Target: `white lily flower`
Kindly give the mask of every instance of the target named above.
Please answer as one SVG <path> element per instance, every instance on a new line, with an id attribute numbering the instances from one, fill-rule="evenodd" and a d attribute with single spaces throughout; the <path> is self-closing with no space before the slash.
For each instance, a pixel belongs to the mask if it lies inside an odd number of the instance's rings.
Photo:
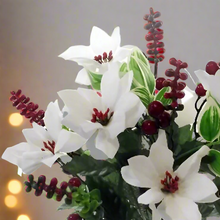
<path id="1" fill-rule="evenodd" d="M 63 53 L 58 56 L 66 60 L 71 60 L 77 62 L 79 65 L 84 67 L 78 74 L 76 78 L 76 82 L 80 84 L 87 85 L 91 85 L 89 76 L 88 75 L 87 70 L 93 72 L 98 72 L 100 75 L 107 71 L 108 65 L 106 65 L 110 62 L 119 62 L 125 59 L 131 52 L 131 48 L 120 47 L 121 39 L 119 26 L 115 28 L 111 36 L 110 36 L 105 32 L 99 28 L 94 26 L 92 29 L 90 37 L 90 46 L 85 46 L 79 45 L 70 47 Z"/>
<path id="2" fill-rule="evenodd" d="M 195 73 L 199 80 L 202 84 L 204 88 L 205 89 L 210 92 L 212 97 L 220 104 L 220 95 L 219 91 L 220 79 L 220 70 L 217 71 L 215 75 L 209 75 L 206 71 L 202 70 L 196 70 Z"/>
<path id="3" fill-rule="evenodd" d="M 104 159 L 103 155 L 97 155 L 93 150 L 95 145 L 96 149 L 101 151 L 109 158 L 113 158 L 119 147 L 117 136 L 127 128 L 135 126 L 135 125 L 145 110 L 145 108 L 138 97 L 130 91 L 133 76 L 133 72 L 131 71 L 127 73 L 120 79 L 119 74 L 119 65 L 113 62 L 109 67 L 107 72 L 103 76 L 101 83 L 101 96 L 96 91 L 87 89 L 80 88 L 76 90 L 63 90 L 58 93 L 61 98 L 64 102 L 68 113 L 63 122 L 64 124 L 85 138 L 91 138 L 87 145 L 90 144 L 91 150 L 91 155 L 97 159 Z M 91 145 L 92 141 L 94 145 Z"/>
<path id="4" fill-rule="evenodd" d="M 37 169 L 43 164 L 45 164 L 50 167 L 51 167 L 58 158 L 64 156 L 66 157 L 68 152 L 72 152 L 77 150 L 85 144 L 86 140 L 75 133 L 62 129 L 62 124 L 61 122 L 63 118 L 62 113 L 59 108 L 57 101 L 50 103 L 47 108 L 44 119 L 46 129 L 43 127 L 33 122 L 33 128 L 25 129 L 22 131 L 27 141 L 28 142 L 23 142 L 12 147 L 7 148 L 3 154 L 2 158 L 19 167 L 19 169 L 23 171 L 23 173 L 30 174 Z"/>
<path id="5" fill-rule="evenodd" d="M 124 180 L 131 185 L 144 188 L 151 188 L 145 192 L 145 193 L 138 197 L 138 202 L 147 205 L 149 204 L 153 214 L 153 220 L 161 220 L 162 217 L 165 220 L 201 220 L 201 215 L 196 203 L 215 202 L 218 198 L 214 195 L 218 190 L 216 186 L 208 177 L 203 174 L 198 173 L 202 157 L 208 154 L 209 150 L 208 146 L 204 146 L 182 163 L 176 171 L 173 171 L 173 165 L 174 161 L 172 151 L 170 151 L 165 143 L 167 143 L 165 132 L 163 131 L 159 133 L 158 139 L 151 147 L 150 156 L 148 157 L 140 155 L 133 157 L 128 160 L 129 165 L 122 168 L 121 173 Z M 159 204 L 160 204 L 156 208 L 155 204 Z"/>

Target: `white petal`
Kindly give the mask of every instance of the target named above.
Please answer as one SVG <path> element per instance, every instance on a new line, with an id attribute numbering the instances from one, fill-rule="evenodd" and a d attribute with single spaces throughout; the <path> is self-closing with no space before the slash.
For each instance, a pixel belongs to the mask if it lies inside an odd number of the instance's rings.
<path id="1" fill-rule="evenodd" d="M 156 208 L 154 204 L 150 204 L 149 207 L 152 211 L 152 220 L 161 220 L 161 216 L 160 213 Z"/>
<path id="2" fill-rule="evenodd" d="M 112 48 L 113 53 L 115 51 L 116 51 L 117 48 L 120 47 L 121 39 L 120 32 L 120 28 L 118 27 L 116 27 L 113 31 L 111 36 L 113 41 L 114 41 L 114 46 L 116 47 Z"/>
<path id="3" fill-rule="evenodd" d="M 108 156 L 108 158 L 113 158 L 117 152 L 119 147 L 119 143 L 117 138 L 111 139 L 108 136 L 104 130 L 99 130 L 99 131 L 96 138 L 96 144 L 95 144 L 97 149 L 101 150 L 104 154 Z"/>
<path id="4" fill-rule="evenodd" d="M 151 203 L 159 203 L 164 197 L 164 193 L 159 189 L 161 188 L 152 188 L 150 189 L 146 192 L 140 196 L 138 198 L 138 203 L 144 204 L 147 205 Z"/>
<path id="5" fill-rule="evenodd" d="M 88 74 L 86 69 L 84 68 L 79 71 L 75 80 L 76 83 L 84 85 L 91 85 L 91 82 Z"/>
<path id="6" fill-rule="evenodd" d="M 86 146 L 88 149 L 89 151 L 90 149 L 90 153 L 93 158 L 97 160 L 104 160 L 108 159 L 108 156 L 104 154 L 101 150 L 97 149 L 95 145 L 96 138 L 98 131 L 94 133 L 88 141 L 87 140 Z"/>
<path id="7" fill-rule="evenodd" d="M 101 29 L 97 27 L 94 26 L 92 29 L 92 31 L 90 37 L 90 45 L 93 51 L 96 55 L 102 55 L 104 51 L 108 53 L 115 48 L 115 43 L 114 38 L 112 38 L 105 32 Z M 114 57 L 114 54 L 113 55 Z"/>
<path id="8" fill-rule="evenodd" d="M 175 172 L 180 179 L 184 179 L 188 177 L 193 174 L 198 173 L 200 167 L 201 159 L 208 154 L 208 153 L 210 149 L 206 146 L 202 146 L 197 152 L 192 155 L 180 165 L 178 169 Z"/>
<path id="9" fill-rule="evenodd" d="M 201 202 L 198 203 L 211 203 L 216 201 L 219 200 L 219 197 L 218 197 L 214 194 L 211 195 L 199 201 Z"/>
<path id="10" fill-rule="evenodd" d="M 219 69 L 213 77 L 210 77 L 210 82 L 209 80 L 210 86 L 211 95 L 216 99 L 219 104 L 220 104 L 220 95 L 219 91 L 220 77 L 220 72 Z"/>
<path id="11" fill-rule="evenodd" d="M 126 129 L 125 122 L 125 114 L 122 112 L 117 111 L 116 113 L 115 111 L 109 123 L 106 127 L 106 129 L 108 132 L 111 139 L 113 139 L 117 137 L 118 135 L 119 134 L 125 130 Z"/>
<path id="12" fill-rule="evenodd" d="M 6 160 L 11 163 L 18 166 L 19 167 L 21 167 L 21 163 L 22 157 L 23 152 L 25 152 L 30 150 L 30 145 L 27 143 L 21 142 L 23 143 L 20 143 L 12 147 L 7 148 L 4 152 L 2 156 L 2 159 Z"/>
<path id="13" fill-rule="evenodd" d="M 92 51 L 90 46 L 86 46 L 78 45 L 76 46 L 69 47 L 65 52 L 64 52 L 57 57 L 59 57 L 64 58 L 62 59 L 76 61 L 77 58 L 81 58 L 94 59 L 94 53 Z"/>
<path id="14" fill-rule="evenodd" d="M 50 135 L 55 142 L 56 142 L 59 134 L 62 129 L 62 125 L 61 122 L 62 118 L 62 114 L 58 105 L 58 101 L 57 100 L 53 103 L 54 102 L 50 102 L 45 112 L 45 116 L 44 119 L 45 125 Z"/>
<path id="15" fill-rule="evenodd" d="M 206 175 L 197 173 L 197 174 L 191 176 L 186 179 L 185 179 L 183 183 L 181 183 L 181 188 L 180 192 L 181 196 L 186 197 L 191 199 L 195 202 L 199 202 L 204 199 L 207 198 L 212 195 L 216 195 L 215 194 L 218 190 L 216 186 Z M 216 199 L 213 201 L 212 202 L 216 201 Z"/>
<path id="16" fill-rule="evenodd" d="M 203 70 L 198 70 L 194 72 L 195 74 L 198 78 L 200 83 L 202 83 L 202 84 L 204 88 L 204 89 L 209 90 L 210 90 L 210 86 L 209 83 L 210 77 L 214 77 L 210 75 L 205 71 Z"/>
<path id="17" fill-rule="evenodd" d="M 86 139 L 85 139 L 79 135 L 73 132 L 68 131 L 63 129 L 60 133 L 58 139 L 58 140 L 55 147 L 55 152 L 59 152 L 58 151 L 63 152 L 70 153 L 68 152 L 73 152 L 77 150 L 83 146 L 86 142 Z"/>
<path id="18" fill-rule="evenodd" d="M 58 158 L 66 154 L 62 153 L 56 153 L 56 154 L 46 157 L 43 159 L 42 158 L 42 163 L 43 163 L 48 166 L 51 167 L 52 167 L 52 166 Z"/>
<path id="19" fill-rule="evenodd" d="M 145 183 L 145 187 L 147 188 L 156 187 L 158 186 L 159 187 L 161 186 L 160 179 L 156 170 L 150 159 L 145 156 L 141 155 L 137 155 L 139 156 L 135 156 L 129 159 L 128 160 L 129 165 L 132 170 L 132 171 L 137 178 L 138 178 L 141 183 Z"/>
<path id="20" fill-rule="evenodd" d="M 176 196 L 168 196 L 166 197 L 165 197 L 164 201 L 166 209 L 166 213 L 170 216 L 172 220 L 201 220 L 201 215 L 198 208 L 197 204 L 195 203 L 191 200 L 190 199 Z"/>
<path id="21" fill-rule="evenodd" d="M 104 73 L 101 83 L 101 91 L 103 103 L 105 103 L 106 107 L 110 108 L 112 111 L 116 103 L 120 96 L 119 91 L 120 91 L 120 87 L 119 68 L 119 64 L 117 63 L 112 63 L 108 65 L 108 71 Z"/>
<path id="22" fill-rule="evenodd" d="M 132 49 L 129 49 L 124 47 L 120 47 L 120 49 L 119 47 L 115 54 L 113 54 L 113 57 L 114 61 L 122 61 L 129 56 L 130 56 L 131 52 L 132 54 Z"/>
<path id="23" fill-rule="evenodd" d="M 123 168 L 122 166 L 121 172 L 122 178 L 129 184 L 133 186 L 140 187 L 144 187 L 146 186 L 145 182 L 142 181 L 138 179 L 138 178 L 134 173 L 130 167 L 131 166 L 124 166 Z"/>
<path id="24" fill-rule="evenodd" d="M 149 159 L 151 159 L 152 162 L 158 173 L 161 177 L 165 177 L 165 173 L 166 171 L 171 172 L 173 171 L 173 161 L 174 163 L 173 155 L 172 151 L 168 149 L 166 136 L 165 131 L 161 130 L 160 129 L 157 141 L 151 146 L 150 154 Z"/>

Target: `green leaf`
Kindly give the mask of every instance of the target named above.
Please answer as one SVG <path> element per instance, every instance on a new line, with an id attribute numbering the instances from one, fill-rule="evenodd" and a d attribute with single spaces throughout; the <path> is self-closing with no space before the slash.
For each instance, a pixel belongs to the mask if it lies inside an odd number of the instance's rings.
<path id="1" fill-rule="evenodd" d="M 148 89 L 151 95 L 154 91 L 155 87 L 155 79 L 153 74 L 151 71 L 148 61 L 144 62 L 136 56 L 135 57 L 135 53 L 133 53 L 130 58 L 128 65 L 129 66 L 129 70 L 132 70 L 134 74 L 133 81 L 133 88 L 142 86 Z"/>
<path id="2" fill-rule="evenodd" d="M 203 218 L 209 217 L 213 210 L 214 210 L 214 206 L 212 205 L 207 204 L 203 203 L 204 204 L 198 204 L 199 210 L 202 215 Z"/>
<path id="3" fill-rule="evenodd" d="M 126 73 L 128 72 L 127 65 L 127 63 L 123 63 L 120 68 L 119 72 Z"/>
<path id="4" fill-rule="evenodd" d="M 165 93 L 170 91 L 170 88 L 169 87 L 165 87 L 161 89 L 157 94 L 155 100 L 160 101 L 164 106 L 169 105 L 172 103 L 172 99 L 168 99 L 164 98 L 164 95 Z"/>
<path id="5" fill-rule="evenodd" d="M 206 140 L 210 142 L 214 141 L 218 136 L 219 138 L 220 130 L 220 117 L 218 108 L 215 106 L 210 106 L 205 112 L 202 117 L 201 120 L 199 127 L 199 131 L 202 137 Z"/>
<path id="6" fill-rule="evenodd" d="M 73 205 L 71 204 L 67 204 L 65 203 L 61 205 L 57 208 L 58 211 L 62 210 L 71 209 L 73 208 Z"/>
<path id="7" fill-rule="evenodd" d="M 133 53 L 132 54 L 133 56 L 138 58 L 139 59 L 144 63 L 145 63 L 148 68 L 150 68 L 150 65 L 148 60 L 141 50 L 140 49 L 136 47 Z"/>
<path id="8" fill-rule="evenodd" d="M 192 136 L 193 130 L 191 129 L 191 125 L 186 125 L 180 128 L 179 129 L 179 143 L 180 145 L 184 144 L 186 141 L 190 141 L 192 140 Z"/>
<path id="9" fill-rule="evenodd" d="M 90 193 L 90 199 L 92 200 L 96 200 L 100 202 L 101 200 L 101 195 L 99 190 L 97 189 L 93 189 Z"/>
<path id="10" fill-rule="evenodd" d="M 77 156 L 76 156 L 69 162 L 62 167 L 64 171 L 66 171 L 74 175 L 76 174 L 80 174 L 84 176 L 103 176 L 107 175 L 115 170 L 115 165 L 106 161 L 96 160 L 93 158 L 84 154 L 85 155 Z"/>
<path id="11" fill-rule="evenodd" d="M 96 90 L 100 90 L 100 88 L 102 76 L 101 74 L 93 73 L 88 71 L 88 73 L 91 83 L 92 87 Z"/>
<path id="12" fill-rule="evenodd" d="M 140 99 L 145 106 L 148 107 L 148 105 L 152 102 L 154 97 L 149 92 L 149 90 L 144 87 L 137 87 L 133 89 L 132 92 L 136 94 Z"/>
<path id="13" fill-rule="evenodd" d="M 211 161 L 208 165 L 208 166 L 213 173 L 217 176 L 220 176 L 220 152 L 216 150 L 212 149 L 209 151 L 209 155 L 207 156 L 211 157 L 212 160 Z"/>

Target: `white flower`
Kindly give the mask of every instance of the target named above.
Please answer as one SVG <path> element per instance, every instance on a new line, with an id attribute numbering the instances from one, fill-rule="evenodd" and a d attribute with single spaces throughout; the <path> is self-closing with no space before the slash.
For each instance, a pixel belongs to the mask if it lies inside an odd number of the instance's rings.
<path id="1" fill-rule="evenodd" d="M 209 75 L 206 71 L 202 70 L 196 70 L 195 73 L 199 80 L 202 84 L 204 88 L 205 89 L 210 92 L 212 97 L 220 104 L 220 95 L 219 91 L 220 79 L 220 70 L 217 71 L 215 75 Z"/>
<path id="2" fill-rule="evenodd" d="M 101 83 L 101 96 L 96 91 L 92 90 L 79 88 L 78 90 L 63 90 L 58 93 L 61 98 L 64 102 L 68 113 L 63 122 L 64 124 L 85 138 L 89 138 L 92 137 L 87 145 L 92 146 L 91 155 L 97 159 L 103 159 L 103 155 L 96 155 L 99 149 L 109 158 L 113 158 L 119 147 L 117 136 L 127 128 L 135 126 L 135 125 L 145 110 L 145 108 L 138 97 L 130 91 L 130 89 L 133 77 L 133 71 L 126 73 L 120 80 L 119 75 L 119 67 L 116 63 L 112 63 L 109 67 L 107 72 L 103 76 Z M 94 144 L 97 152 L 94 152 Z M 93 146 L 91 143 L 93 140 Z"/>
<path id="3" fill-rule="evenodd" d="M 105 32 L 99 28 L 94 26 L 91 33 L 90 38 L 90 46 L 85 46 L 79 45 L 70 47 L 63 53 L 58 56 L 66 60 L 71 60 L 77 62 L 79 65 L 84 67 L 78 74 L 76 80 L 77 83 L 87 85 L 91 85 L 90 80 L 87 71 L 88 70 L 92 72 L 97 72 L 97 69 L 99 74 L 103 74 L 107 69 L 107 65 L 109 61 L 114 62 L 119 61 L 119 62 L 123 60 L 131 53 L 131 49 L 123 47 L 120 47 L 121 39 L 119 26 L 115 28 L 111 36 L 110 36 Z"/>
<path id="4" fill-rule="evenodd" d="M 122 168 L 121 172 L 124 180 L 128 183 L 134 186 L 146 188 L 151 188 L 145 192 L 145 193 L 138 197 L 138 202 L 146 205 L 150 204 L 153 214 L 153 220 L 159 220 L 162 218 L 165 220 L 201 220 L 201 215 L 198 209 L 197 202 L 201 203 L 212 202 L 216 201 L 218 199 L 215 195 L 217 188 L 213 182 L 206 176 L 198 173 L 202 157 L 208 154 L 209 150 L 208 146 L 204 146 L 182 163 L 176 171 L 173 171 L 173 164 L 174 160 L 172 155 L 172 151 L 169 150 L 165 143 L 167 143 L 164 130 L 159 135 L 158 139 L 151 147 L 150 156 L 148 157 L 139 155 L 131 158 L 128 161 L 129 165 Z M 160 203 L 156 208 L 155 204 L 157 204 Z"/>
<path id="5" fill-rule="evenodd" d="M 46 129 L 43 127 L 33 122 L 33 128 L 23 130 L 23 133 L 27 141 L 28 142 L 23 142 L 12 147 L 7 148 L 3 154 L 2 158 L 18 166 L 24 173 L 29 174 L 36 170 L 43 164 L 51 167 L 53 164 L 59 157 L 68 155 L 66 153 L 75 151 L 79 149 L 84 144 L 86 140 L 75 133 L 62 129 L 62 125 L 61 122 L 63 118 L 60 110 L 57 101 L 49 104 L 45 113 L 44 121 L 45 123 Z"/>
<path id="6" fill-rule="evenodd" d="M 197 113 L 195 107 L 194 107 L 197 97 L 198 97 L 195 92 L 190 89 L 186 85 L 186 87 L 184 90 L 185 95 L 183 99 L 181 99 L 181 104 L 185 105 L 184 106 L 184 109 L 181 111 L 179 111 L 177 112 L 178 116 L 175 120 L 175 121 L 179 126 L 180 127 L 184 126 L 188 124 L 193 124 L 195 119 L 196 113 Z"/>

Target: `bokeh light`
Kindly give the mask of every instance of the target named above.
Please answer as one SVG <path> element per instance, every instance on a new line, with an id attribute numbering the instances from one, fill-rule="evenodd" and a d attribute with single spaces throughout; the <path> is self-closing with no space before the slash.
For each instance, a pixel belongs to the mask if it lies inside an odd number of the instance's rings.
<path id="1" fill-rule="evenodd" d="M 22 187 L 21 183 L 17 180 L 11 180 L 8 184 L 8 189 L 11 193 L 16 194 L 18 194 L 20 191 L 21 193 Z"/>
<path id="2" fill-rule="evenodd" d="M 19 215 L 17 219 L 18 220 L 30 220 L 30 218 L 26 215 L 22 215 L 24 214 L 20 215 Z"/>
<path id="3" fill-rule="evenodd" d="M 17 126 L 21 125 L 23 121 L 23 117 L 18 113 L 12 113 L 11 115 L 10 113 L 9 119 L 9 123 L 13 126 Z"/>
<path id="4" fill-rule="evenodd" d="M 11 195 L 7 195 L 4 200 L 6 206 L 10 208 L 12 208 L 16 206 L 17 204 L 17 198 L 15 196 Z"/>

